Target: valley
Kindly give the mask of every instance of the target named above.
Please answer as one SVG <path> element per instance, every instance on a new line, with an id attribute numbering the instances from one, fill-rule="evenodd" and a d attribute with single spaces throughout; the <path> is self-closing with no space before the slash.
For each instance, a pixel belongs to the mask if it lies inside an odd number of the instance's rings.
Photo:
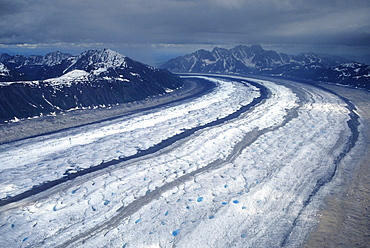
<path id="1" fill-rule="evenodd" d="M 142 105 L 141 111 L 123 112 L 106 121 L 103 116 L 92 122 L 66 127 L 59 131 L 18 138 L 0 145 L 1 185 L 0 231 L 5 235 L 0 246 L 29 247 L 261 247 L 301 247 L 318 224 L 317 214 L 327 196 L 342 183 L 344 173 L 350 173 L 355 166 L 356 153 L 364 147 L 363 128 L 357 119 L 363 116 L 347 99 L 330 90 L 284 79 L 240 76 L 189 74 L 181 77 L 187 80 L 203 81 L 216 86 L 182 98 L 175 98 L 170 104 Z M 37 191 L 38 186 L 52 182 L 50 187 Z M 24 197 L 16 197 L 25 193 Z"/>

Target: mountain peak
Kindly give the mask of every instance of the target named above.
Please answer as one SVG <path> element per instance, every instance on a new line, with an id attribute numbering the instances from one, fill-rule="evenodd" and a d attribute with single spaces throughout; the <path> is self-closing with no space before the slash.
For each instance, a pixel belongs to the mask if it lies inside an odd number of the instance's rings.
<path id="1" fill-rule="evenodd" d="M 42 114 L 56 113 L 73 109 L 92 108 L 99 106 L 109 106 L 146 99 L 151 96 L 158 96 L 183 86 L 183 82 L 180 78 L 164 70 L 159 70 L 131 59 L 109 49 L 98 49 L 86 51 L 76 56 L 69 57 L 57 64 L 50 66 L 43 64 L 38 65 L 30 63 L 18 63 L 16 69 L 13 62 L 13 69 L 4 63 L 0 63 L 0 83 L 1 100 L 7 106 L 11 107 L 0 110 L 0 123 L 16 118 L 25 118 Z M 51 58 L 57 58 L 65 55 L 57 51 L 46 55 Z M 13 61 L 17 58 L 32 62 L 37 60 L 31 60 L 30 57 L 12 56 Z"/>
<path id="2" fill-rule="evenodd" d="M 71 57 L 72 55 L 68 53 L 64 53 L 58 50 L 51 52 L 46 54 L 45 57 L 45 58 L 58 57 L 56 56 L 63 57 Z"/>
<path id="3" fill-rule="evenodd" d="M 0 62 L 0 76 L 5 76 L 3 77 L 8 76 L 9 76 L 9 72 L 10 72 L 8 68 L 3 64 Z"/>
<path id="4" fill-rule="evenodd" d="M 271 50 L 265 50 L 259 45 L 246 46 L 244 45 L 240 45 L 230 49 L 216 47 L 210 52 L 196 52 L 188 56 L 188 58 L 193 57 L 197 59 L 193 61 L 190 61 L 181 57 L 169 61 L 163 65 L 163 68 L 178 72 L 212 72 L 255 73 L 273 75 L 294 74 L 302 71 L 306 73 L 309 68 L 311 73 L 311 71 L 316 71 L 323 68 L 326 68 L 340 64 L 340 60 L 332 57 L 323 57 L 313 53 L 305 53 L 295 56 L 281 53 Z"/>
<path id="5" fill-rule="evenodd" d="M 84 52 L 77 56 L 79 58 L 89 58 L 91 62 L 100 63 L 109 63 L 110 65 L 114 67 L 119 65 L 124 61 L 126 57 L 123 55 L 117 52 L 107 48 L 103 48 L 105 49 L 99 49 L 89 50 Z"/>
<path id="6" fill-rule="evenodd" d="M 105 48 L 103 49 L 99 49 L 89 50 L 84 52 L 77 56 L 69 58 L 71 65 L 64 71 L 67 72 L 77 69 L 82 70 L 89 72 L 100 69 L 104 69 L 116 67 L 126 67 L 126 59 L 127 57 L 117 52 L 110 49 Z"/>
<path id="7" fill-rule="evenodd" d="M 60 63 L 64 60 L 70 57 L 72 57 L 72 55 L 68 53 L 63 53 L 59 51 L 56 51 L 46 54 L 43 60 L 43 64 L 48 66 L 52 66 Z"/>
<path id="8" fill-rule="evenodd" d="M 258 44 L 256 45 L 252 45 L 250 48 L 253 52 L 258 53 L 263 53 L 261 52 L 266 51 L 261 47 L 262 46 Z"/>
<path id="9" fill-rule="evenodd" d="M 10 58 L 11 56 L 10 55 L 6 53 L 2 53 L 1 55 L 0 53 L 0 62 L 2 62 Z"/>

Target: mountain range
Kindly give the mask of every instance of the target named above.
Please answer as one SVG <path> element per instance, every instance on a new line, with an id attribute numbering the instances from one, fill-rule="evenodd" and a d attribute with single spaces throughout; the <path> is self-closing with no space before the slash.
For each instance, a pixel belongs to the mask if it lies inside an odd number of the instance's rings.
<path id="1" fill-rule="evenodd" d="M 370 90 L 370 66 L 334 56 L 324 56 L 311 53 L 303 53 L 295 56 L 264 49 L 259 45 L 247 46 L 242 45 L 229 49 L 215 47 L 212 51 L 200 50 L 190 54 L 169 60 L 159 69 L 138 62 L 109 49 L 103 49 L 89 50 L 75 56 L 57 51 L 43 56 L 38 55 L 30 56 L 0 54 L 0 123 L 22 118 L 26 118 L 46 114 L 52 114 L 74 109 L 95 108 L 101 106 L 109 106 L 146 99 L 147 97 L 167 93 L 183 86 L 183 81 L 177 76 L 169 72 L 191 73 L 229 73 L 252 74 L 285 77 L 327 82 L 363 88 Z"/>
<path id="2" fill-rule="evenodd" d="M 59 112 L 73 109 L 115 105 L 144 99 L 148 97 L 169 92 L 183 85 L 182 79 L 163 69 L 158 69 L 138 62 L 109 49 L 98 49 L 86 51 L 76 56 L 65 53 L 57 52 L 50 53 L 45 56 L 33 56 L 27 57 L 19 55 L 12 56 L 5 54 L 0 54 L 0 122 L 8 121 L 15 118 L 23 118 Z"/>
<path id="3" fill-rule="evenodd" d="M 325 55 L 325 56 L 312 53 L 302 53 L 298 55 L 290 55 L 270 50 L 265 50 L 259 45 L 248 46 L 240 45 L 230 49 L 221 48 L 217 47 L 210 51 L 202 49 L 190 54 L 172 59 L 165 63 L 161 67 L 177 73 L 228 73 L 251 74 L 286 77 L 343 84 L 363 88 L 370 90 L 370 66 L 365 64 L 352 61 L 336 56 Z"/>

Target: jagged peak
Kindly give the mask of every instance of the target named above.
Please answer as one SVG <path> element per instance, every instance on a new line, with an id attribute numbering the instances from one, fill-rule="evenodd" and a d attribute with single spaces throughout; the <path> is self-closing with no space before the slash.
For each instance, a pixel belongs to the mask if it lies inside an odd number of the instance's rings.
<path id="1" fill-rule="evenodd" d="M 258 45 L 253 45 L 249 48 L 253 51 L 256 52 L 261 53 L 265 51 L 262 47 L 261 45 L 257 44 Z"/>
<path id="2" fill-rule="evenodd" d="M 125 56 L 119 53 L 108 48 L 104 48 L 100 49 L 94 49 L 83 52 L 79 55 L 77 56 L 88 56 L 100 59 L 102 61 L 107 61 L 109 60 L 125 58 Z"/>
<path id="3" fill-rule="evenodd" d="M 210 52 L 204 49 L 200 49 L 194 52 L 197 53 L 208 53 Z"/>
<path id="4" fill-rule="evenodd" d="M 218 51 L 216 52 L 221 51 L 228 51 L 228 49 L 220 47 L 215 47 L 213 50 L 213 52 L 215 52 Z"/>
<path id="5" fill-rule="evenodd" d="M 1 53 L 0 56 L 0 62 L 6 61 L 5 60 L 10 58 L 11 56 L 9 54 L 5 53 Z"/>
<path id="6" fill-rule="evenodd" d="M 229 54 L 229 50 L 225 48 L 215 47 L 212 51 L 213 56 L 217 59 L 227 57 Z"/>
<path id="7" fill-rule="evenodd" d="M 204 49 L 199 49 L 201 50 L 198 50 L 191 54 L 190 54 L 186 56 L 190 57 L 194 55 L 198 57 L 199 56 L 209 56 L 211 53 L 208 51 Z"/>
<path id="8" fill-rule="evenodd" d="M 46 54 L 45 57 L 45 58 L 59 56 L 67 57 L 71 57 L 72 55 L 69 53 L 64 53 L 58 50 L 51 52 Z"/>
<path id="9" fill-rule="evenodd" d="M 243 44 L 236 46 L 232 49 L 248 49 L 251 48 L 245 45 L 241 45 Z"/>
<path id="10" fill-rule="evenodd" d="M 72 57 L 72 55 L 68 53 L 64 53 L 57 50 L 57 51 L 52 52 L 45 55 L 43 59 L 43 64 L 50 66 L 52 66 L 60 63 L 64 60 L 70 57 Z"/>
<path id="11" fill-rule="evenodd" d="M 0 62 L 0 76 L 8 76 L 10 71 L 9 70 L 4 64 Z"/>
<path id="12" fill-rule="evenodd" d="M 76 56 L 69 58 L 71 65 L 64 71 L 67 72 L 76 69 L 82 69 L 80 70 L 90 71 L 98 69 L 105 69 L 115 67 L 126 67 L 126 59 L 127 57 L 117 52 L 107 48 L 99 49 L 88 50 Z"/>

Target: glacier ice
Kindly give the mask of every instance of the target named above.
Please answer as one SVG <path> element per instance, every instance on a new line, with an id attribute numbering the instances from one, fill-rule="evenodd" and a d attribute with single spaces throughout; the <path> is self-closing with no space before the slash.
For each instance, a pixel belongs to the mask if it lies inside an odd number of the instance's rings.
<path id="1" fill-rule="evenodd" d="M 349 112 L 343 100 L 326 91 L 310 86 L 241 77 L 220 77 L 207 75 L 201 78 L 217 82 L 217 90 L 193 101 L 170 107 L 165 107 L 112 121 L 104 122 L 50 135 L 42 136 L 1 146 L 0 166 L 1 180 L 1 197 L 18 194 L 34 185 L 60 177 L 68 169 L 83 169 L 120 156 L 130 156 L 186 129 L 205 124 L 234 112 L 260 94 L 254 86 L 246 87 L 239 82 L 252 81 L 263 85 L 269 89 L 269 97 L 262 103 L 236 118 L 221 124 L 200 130 L 168 147 L 149 155 L 118 164 L 101 171 L 71 181 L 44 192 L 37 196 L 2 207 L 0 218 L 0 230 L 4 238 L 2 242 L 8 246 L 43 247 L 94 247 L 275 247 L 283 242 L 317 182 L 332 172 L 334 160 L 343 149 L 350 134 L 348 126 Z M 310 209 L 310 218 L 307 222 L 313 223 L 315 211 Z M 306 233 L 302 231 L 300 238 L 304 239 Z M 301 241 L 296 240 L 292 243 L 296 245 Z"/>

